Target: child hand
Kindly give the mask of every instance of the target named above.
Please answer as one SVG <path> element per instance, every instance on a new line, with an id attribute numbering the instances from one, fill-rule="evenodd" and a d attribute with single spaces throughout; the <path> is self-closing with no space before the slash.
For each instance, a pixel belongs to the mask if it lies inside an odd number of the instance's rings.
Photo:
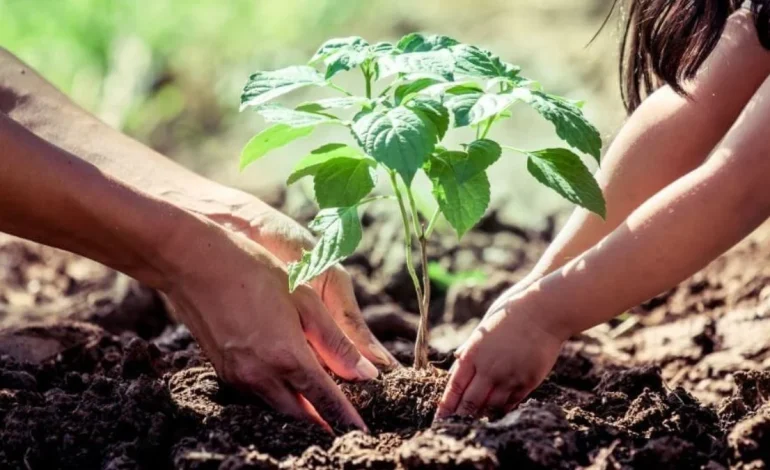
<path id="1" fill-rule="evenodd" d="M 532 294 L 525 293 L 508 301 L 503 308 L 489 313 L 457 353 L 457 361 L 452 369 L 449 382 L 439 405 L 436 418 L 441 419 L 452 415 L 467 416 L 487 415 L 508 412 L 540 384 L 553 367 L 563 343 L 569 335 L 560 332 L 546 321 L 546 317 L 531 305 Z"/>

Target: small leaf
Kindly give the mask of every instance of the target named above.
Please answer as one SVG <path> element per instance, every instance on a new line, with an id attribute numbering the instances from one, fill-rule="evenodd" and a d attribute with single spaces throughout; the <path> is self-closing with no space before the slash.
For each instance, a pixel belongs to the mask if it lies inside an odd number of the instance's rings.
<path id="1" fill-rule="evenodd" d="M 368 42 L 357 36 L 331 39 L 322 45 L 310 61 L 311 65 L 322 61 L 327 66 L 325 77 L 328 80 L 338 73 L 343 71 L 347 71 L 359 66 L 370 57 L 370 47 Z"/>
<path id="2" fill-rule="evenodd" d="M 496 55 L 490 52 L 474 46 L 460 44 L 451 48 L 456 61 L 456 65 L 457 73 L 470 76 L 476 76 L 490 78 L 496 78 L 500 77 L 509 79 L 515 81 L 518 76 L 520 68 L 503 61 Z"/>
<path id="3" fill-rule="evenodd" d="M 449 123 L 449 111 L 438 100 L 431 98 L 418 96 L 406 104 L 406 107 L 419 113 L 426 119 L 430 120 L 433 124 L 437 132 L 437 140 L 441 141 L 448 129 Z"/>
<path id="4" fill-rule="evenodd" d="M 452 158 L 447 160 L 439 156 L 432 156 L 427 172 L 433 184 L 433 193 L 445 218 L 455 230 L 460 238 L 482 218 L 490 202 L 490 184 L 486 173 L 482 171 L 469 179 L 461 183 Z"/>
<path id="5" fill-rule="evenodd" d="M 455 60 L 452 54 L 449 50 L 444 49 L 432 51 L 407 53 L 393 56 L 383 56 L 378 61 L 380 69 L 380 77 L 384 77 L 399 73 L 411 74 L 412 73 L 423 73 L 433 75 L 440 77 L 444 80 L 453 80 L 455 65 Z"/>
<path id="6" fill-rule="evenodd" d="M 431 78 L 422 78 L 400 85 L 394 91 L 395 104 L 401 104 L 407 101 L 416 95 L 421 91 L 438 83 L 442 83 L 435 79 Z"/>
<path id="7" fill-rule="evenodd" d="M 288 186 L 306 176 L 312 176 L 316 175 L 320 167 L 327 161 L 338 158 L 364 158 L 360 151 L 344 144 L 338 143 L 330 143 L 322 146 L 314 150 L 309 154 L 301 159 L 294 168 L 287 181 Z"/>
<path id="8" fill-rule="evenodd" d="M 319 166 L 314 179 L 314 186 L 317 203 L 322 208 L 353 206 L 373 190 L 376 179 L 376 162 L 370 159 L 359 156 L 359 158 L 339 157 L 328 160 Z"/>
<path id="9" fill-rule="evenodd" d="M 447 92 L 447 97 L 445 103 L 453 114 L 454 118 L 455 127 L 461 127 L 471 125 L 475 125 L 488 119 L 495 115 L 503 112 L 520 98 L 516 93 L 507 93 L 499 94 L 480 92 L 472 88 L 460 87 L 462 88 L 452 89 Z"/>
<path id="10" fill-rule="evenodd" d="M 566 199 L 601 216 L 602 218 L 606 218 L 606 205 L 600 187 L 589 170 L 583 163 L 579 156 L 567 149 L 554 148 L 531 152 L 527 152 L 528 158 L 527 166 L 529 171 L 538 181 L 554 190 Z"/>
<path id="11" fill-rule="evenodd" d="M 331 115 L 290 109 L 277 105 L 266 105 L 256 108 L 256 112 L 260 114 L 266 121 L 273 123 L 281 123 L 295 128 L 311 126 L 315 126 L 326 123 L 342 123 L 339 119 Z"/>
<path id="12" fill-rule="evenodd" d="M 356 117 L 352 129 L 355 137 L 366 153 L 389 168 L 398 172 L 406 184 L 410 184 L 416 172 L 434 149 L 438 132 L 433 122 L 424 118 L 422 114 L 403 106 L 398 106 L 388 110 L 379 110 L 361 113 Z"/>
<path id="13" fill-rule="evenodd" d="M 420 33 L 412 33 L 403 37 L 398 43 L 396 48 L 405 53 L 433 51 L 447 49 L 460 43 L 450 37 L 439 35 L 424 35 Z"/>
<path id="14" fill-rule="evenodd" d="M 241 153 L 239 167 L 241 171 L 249 165 L 262 157 L 272 150 L 283 146 L 293 141 L 311 134 L 315 126 L 300 127 L 295 128 L 285 124 L 277 124 L 264 130 L 250 139 L 244 148 Z"/>
<path id="15" fill-rule="evenodd" d="M 554 125 L 558 136 L 571 146 L 594 157 L 596 161 L 600 162 L 602 143 L 601 137 L 598 131 L 584 116 L 579 107 L 563 98 L 550 95 L 537 91 L 532 91 L 522 88 L 517 90 L 525 101 Z"/>
<path id="16" fill-rule="evenodd" d="M 466 149 L 467 158 L 463 161 L 454 164 L 456 174 L 459 182 L 464 183 L 472 178 L 477 174 L 483 172 L 498 160 L 502 154 L 502 150 L 499 144 L 493 140 L 485 139 L 481 139 L 470 143 Z"/>
<path id="17" fill-rule="evenodd" d="M 304 103 L 300 105 L 295 109 L 298 111 L 303 111 L 312 113 L 316 113 L 330 109 L 346 109 L 367 103 L 369 100 L 363 97 L 352 96 L 350 97 L 337 97 L 322 99 L 316 101 Z"/>
<path id="18" fill-rule="evenodd" d="M 358 216 L 357 207 L 350 207 L 323 209 L 310 224 L 310 228 L 321 237 L 312 251 L 303 253 L 301 260 L 290 264 L 288 268 L 289 274 L 289 289 L 293 292 L 298 285 L 309 281 L 321 274 L 354 252 L 362 237 L 362 227 Z"/>
<path id="19" fill-rule="evenodd" d="M 320 86 L 325 85 L 324 77 L 314 68 L 306 66 L 292 66 L 280 70 L 254 73 L 250 77 L 241 96 L 241 110 L 251 106 L 259 106 L 275 98 L 300 88 L 311 85 Z"/>

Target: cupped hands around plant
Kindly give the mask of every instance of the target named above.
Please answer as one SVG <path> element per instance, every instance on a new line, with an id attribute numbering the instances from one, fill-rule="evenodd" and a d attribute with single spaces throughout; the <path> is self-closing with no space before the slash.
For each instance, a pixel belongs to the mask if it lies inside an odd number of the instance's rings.
<path id="1" fill-rule="evenodd" d="M 421 320 L 415 348 L 415 368 L 428 365 L 427 353 L 430 282 L 427 272 L 427 242 L 439 218 L 443 217 L 461 237 L 481 219 L 490 201 L 490 183 L 486 172 L 507 149 L 526 157 L 528 173 L 566 199 L 604 217 L 605 203 L 598 184 L 575 150 L 599 161 L 602 143 L 598 131 L 583 117 L 581 103 L 544 92 L 539 83 L 520 75 L 520 69 L 485 49 L 461 43 L 449 37 L 412 33 L 395 43 L 370 44 L 360 37 L 331 39 L 322 45 L 308 65 L 292 66 L 278 70 L 253 73 L 241 94 L 241 109 L 252 108 L 271 125 L 248 141 L 242 153 L 240 165 L 243 169 L 275 149 L 312 134 L 319 126 L 343 126 L 350 129 L 350 142 L 327 142 L 300 160 L 287 180 L 290 185 L 304 177 L 313 177 L 315 197 L 321 209 L 309 227 L 320 236 L 317 244 L 289 265 L 289 290 L 294 290 L 330 269 L 354 252 L 363 236 L 358 207 L 386 199 L 395 200 L 403 220 L 407 268 L 417 294 Z M 528 150 L 502 145 L 488 137 L 496 124 L 511 116 L 511 107 L 519 102 L 529 106 L 554 125 L 556 135 L 571 147 Z M 289 108 L 272 102 L 275 98 L 305 87 L 325 88 L 337 94 Z M 431 183 L 438 208 L 432 214 L 420 214 L 413 192 L 413 180 L 422 171 Z M 361 96 L 355 95 L 332 81 L 340 73 L 350 71 L 362 74 Z M 470 128 L 468 142 L 453 150 L 441 145 L 449 130 Z M 379 175 L 384 175 L 392 188 L 393 196 L 371 196 Z M 418 273 L 414 251 L 418 252 L 422 273 Z"/>

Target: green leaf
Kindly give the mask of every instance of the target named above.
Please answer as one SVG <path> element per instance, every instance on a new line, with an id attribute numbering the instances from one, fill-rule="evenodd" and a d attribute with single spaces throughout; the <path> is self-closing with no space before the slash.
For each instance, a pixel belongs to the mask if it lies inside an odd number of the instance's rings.
<path id="1" fill-rule="evenodd" d="M 402 177 L 405 183 L 409 185 L 417 171 L 435 147 L 438 131 L 432 121 L 426 120 L 423 114 L 402 106 L 398 106 L 388 110 L 379 110 L 361 113 L 356 117 L 352 129 L 355 137 L 366 153 L 389 168 L 398 172 Z"/>
<path id="2" fill-rule="evenodd" d="M 448 90 L 446 97 L 445 103 L 452 113 L 454 118 L 455 127 L 462 127 L 470 125 L 475 125 L 486 120 L 495 115 L 503 112 L 514 103 L 522 98 L 513 93 L 506 93 L 500 94 L 480 92 L 470 87 L 460 87 Z"/>
<path id="3" fill-rule="evenodd" d="M 450 155 L 450 159 L 445 159 L 440 156 L 433 156 L 426 170 L 433 184 L 433 193 L 444 216 L 457 233 L 460 238 L 482 218 L 488 206 L 490 199 L 490 184 L 486 173 L 482 171 L 464 182 L 460 181 L 456 164 L 457 155 Z"/>
<path id="4" fill-rule="evenodd" d="M 306 176 L 312 176 L 316 175 L 321 166 L 328 161 L 337 158 L 364 158 L 360 151 L 344 144 L 338 143 L 331 143 L 322 146 L 314 150 L 309 154 L 302 158 L 295 166 L 286 183 L 290 185 L 302 178 Z"/>
<path id="5" fill-rule="evenodd" d="M 438 50 L 447 49 L 460 43 L 450 37 L 439 35 L 424 35 L 420 33 L 412 33 L 403 37 L 398 43 L 396 48 L 405 53 L 434 51 Z"/>
<path id="6" fill-rule="evenodd" d="M 507 78 L 513 81 L 517 79 L 520 68 L 503 61 L 496 55 L 490 52 L 474 46 L 460 44 L 451 48 L 456 61 L 456 70 L 458 74 L 490 78 L 494 78 L 498 77 Z"/>
<path id="7" fill-rule="evenodd" d="M 386 42 L 380 42 L 371 46 L 370 50 L 373 57 L 379 57 L 379 56 L 391 54 L 395 52 L 395 47 L 392 43 Z"/>
<path id="8" fill-rule="evenodd" d="M 601 137 L 598 131 L 584 116 L 579 107 L 563 98 L 550 95 L 537 91 L 532 91 L 521 88 L 517 90 L 522 98 L 526 102 L 554 125 L 557 135 L 571 146 L 594 157 L 600 163 L 602 143 Z"/>
<path id="9" fill-rule="evenodd" d="M 275 98 L 300 88 L 311 85 L 320 86 L 327 84 L 323 76 L 314 68 L 306 66 L 291 66 L 276 71 L 258 72 L 251 75 L 241 95 L 241 110 L 251 106 L 259 106 Z"/>
<path id="10" fill-rule="evenodd" d="M 328 160 L 319 166 L 314 179 L 314 187 L 317 202 L 321 208 L 342 207 L 353 206 L 373 190 L 376 180 L 376 161 L 360 156 L 356 158 L 339 157 Z"/>
<path id="11" fill-rule="evenodd" d="M 444 49 L 432 51 L 407 53 L 393 56 L 383 56 L 378 61 L 380 69 L 380 78 L 398 73 L 403 73 L 407 74 L 416 73 L 423 73 L 437 76 L 445 80 L 453 80 L 455 65 L 455 60 L 452 54 L 449 50 Z"/>
<path id="12" fill-rule="evenodd" d="M 266 105 L 256 108 L 256 112 L 259 113 L 267 122 L 285 124 L 289 126 L 297 128 L 311 126 L 315 126 L 326 123 L 342 123 L 339 119 L 331 115 L 290 109 L 277 105 Z"/>
<path id="13" fill-rule="evenodd" d="M 419 96 L 406 103 L 406 107 L 416 112 L 420 113 L 423 118 L 431 121 L 435 127 L 437 134 L 437 140 L 441 141 L 448 129 L 449 123 L 449 112 L 440 101 L 432 98 Z"/>
<path id="14" fill-rule="evenodd" d="M 272 150 L 283 146 L 293 141 L 310 134 L 316 126 L 299 127 L 295 128 L 285 124 L 277 124 L 264 130 L 250 139 L 244 148 L 241 153 L 239 167 L 241 171 L 249 165 L 262 157 Z"/>
<path id="15" fill-rule="evenodd" d="M 337 97 L 322 99 L 316 101 L 304 103 L 300 105 L 295 109 L 298 111 L 303 111 L 312 113 L 316 113 L 330 109 L 346 109 L 367 103 L 369 100 L 364 97 L 350 96 L 352 97 Z"/>
<path id="16" fill-rule="evenodd" d="M 467 158 L 454 164 L 455 171 L 458 181 L 462 184 L 474 177 L 479 173 L 483 172 L 498 160 L 502 154 L 502 150 L 499 144 L 493 140 L 485 139 L 481 139 L 470 143 L 467 147 L 465 152 Z"/>
<path id="17" fill-rule="evenodd" d="M 421 78 L 414 81 L 397 86 L 394 92 L 395 104 L 401 104 L 407 101 L 416 95 L 421 91 L 438 83 L 443 83 L 433 78 Z"/>
<path id="18" fill-rule="evenodd" d="M 351 37 L 331 39 L 322 45 L 310 61 L 310 65 L 322 62 L 327 66 L 325 77 L 328 80 L 341 71 L 346 71 L 357 67 L 369 58 L 370 52 L 370 44 L 361 37 L 353 36 Z"/>
<path id="19" fill-rule="evenodd" d="M 583 163 L 579 156 L 567 149 L 555 148 L 525 153 L 529 156 L 527 166 L 529 171 L 537 180 L 555 191 L 566 199 L 605 218 L 606 214 L 606 205 L 600 187 L 589 170 Z"/>
<path id="20" fill-rule="evenodd" d="M 362 227 L 358 216 L 357 207 L 350 207 L 323 209 L 310 224 L 310 228 L 321 237 L 311 252 L 303 252 L 302 258 L 298 262 L 292 263 L 288 266 L 289 278 L 289 289 L 293 292 L 298 285 L 311 280 L 324 272 L 354 252 L 362 237 Z"/>

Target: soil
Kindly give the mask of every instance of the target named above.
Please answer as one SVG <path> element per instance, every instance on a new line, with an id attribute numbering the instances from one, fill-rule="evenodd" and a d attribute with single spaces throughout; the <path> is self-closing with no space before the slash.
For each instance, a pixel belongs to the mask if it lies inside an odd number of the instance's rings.
<path id="1" fill-rule="evenodd" d="M 538 231 L 504 224 L 494 212 L 458 246 L 441 236 L 431 247 L 431 258 L 451 270 L 482 269 L 489 275 L 485 283 L 456 285 L 436 294 L 433 310 L 434 336 L 431 370 L 396 369 L 369 383 L 341 383 L 341 387 L 370 427 L 371 434 L 354 431 L 332 435 L 319 427 L 275 413 L 254 396 L 246 396 L 222 384 L 186 329 L 171 322 L 155 294 L 107 269 L 77 257 L 8 237 L 0 242 L 0 468 L 39 469 L 359 469 L 453 468 L 602 469 L 639 468 L 674 469 L 765 468 L 770 461 L 770 248 L 761 231 L 675 289 L 648 302 L 628 314 L 567 342 L 550 376 L 514 411 L 496 420 L 454 419 L 430 424 L 453 357 L 450 350 L 471 330 L 496 294 L 527 272 L 553 235 L 553 222 Z M 367 215 L 367 225 L 382 225 L 370 230 L 362 253 L 349 262 L 367 321 L 404 364 L 410 363 L 415 324 L 413 298 L 395 250 L 384 251 L 398 241 L 398 232 L 388 232 L 379 214 Z"/>

